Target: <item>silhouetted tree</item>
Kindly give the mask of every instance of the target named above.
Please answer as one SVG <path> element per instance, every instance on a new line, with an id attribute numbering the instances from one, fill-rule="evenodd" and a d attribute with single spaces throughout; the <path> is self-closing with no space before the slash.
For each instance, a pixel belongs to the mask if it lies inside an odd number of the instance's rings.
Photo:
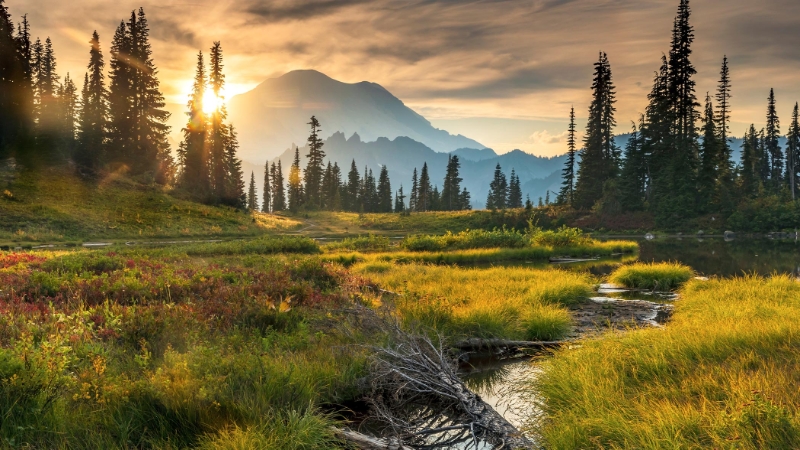
<path id="1" fill-rule="evenodd" d="M 793 202 L 796 199 L 798 174 L 800 174 L 800 123 L 798 107 L 798 102 L 793 107 L 792 120 L 787 135 L 787 150 L 786 154 L 787 166 L 787 172 L 786 176 Z"/>
<path id="2" fill-rule="evenodd" d="M 710 95 L 707 94 L 703 119 L 703 140 L 700 150 L 700 166 L 698 174 L 698 193 L 699 199 L 698 203 L 701 212 L 708 212 L 712 205 L 718 205 L 717 197 L 718 165 L 721 158 L 721 144 L 718 140 L 718 134 L 714 117 L 714 110 Z"/>
<path id="3" fill-rule="evenodd" d="M 258 204 L 254 173 L 251 170 L 251 175 L 248 192 L 247 201 L 247 209 L 252 212 L 258 210 Z"/>
<path id="4" fill-rule="evenodd" d="M 644 152 L 642 137 L 635 123 L 632 123 L 632 129 L 630 137 L 626 145 L 624 153 L 624 158 L 618 183 L 619 201 L 622 208 L 627 211 L 635 211 L 640 210 L 644 207 L 647 169 L 646 158 Z"/>
<path id="5" fill-rule="evenodd" d="M 499 163 L 497 163 L 494 173 L 494 176 L 490 186 L 485 208 L 493 210 L 500 209 L 505 209 L 507 205 L 508 191 L 507 179 L 503 173 Z"/>
<path id="6" fill-rule="evenodd" d="M 238 208 L 246 208 L 246 197 L 244 181 L 244 176 L 242 168 L 242 163 L 238 156 L 238 151 L 239 147 L 237 134 L 233 125 L 229 126 L 224 148 L 225 156 L 224 162 L 226 166 L 226 188 L 221 199 L 222 203 L 231 206 Z"/>
<path id="7" fill-rule="evenodd" d="M 406 196 L 404 194 L 402 184 L 399 189 L 395 194 L 395 200 L 394 211 L 399 213 L 405 211 L 405 200 Z"/>
<path id="8" fill-rule="evenodd" d="M 431 184 L 428 169 L 427 162 L 425 162 L 420 173 L 417 194 L 417 198 L 416 209 L 419 211 L 430 211 L 432 206 L 431 203 L 433 190 Z"/>
<path id="9" fill-rule="evenodd" d="M 286 199 L 283 173 L 280 159 L 277 163 L 273 162 L 271 166 L 272 182 L 272 199 L 273 203 L 272 206 L 273 212 L 284 211 L 286 208 Z"/>
<path id="10" fill-rule="evenodd" d="M 576 132 L 574 107 L 572 107 L 570 113 L 570 119 L 568 131 L 568 151 L 566 157 L 565 166 L 562 172 L 562 186 L 557 201 L 560 204 L 572 206 L 573 202 L 575 181 L 575 173 L 574 173 L 576 149 Z"/>
<path id="11" fill-rule="evenodd" d="M 208 87 L 213 92 L 215 104 L 209 115 L 206 136 L 206 144 L 208 160 L 208 175 L 212 196 L 212 201 L 217 202 L 224 194 L 223 188 L 226 184 L 227 173 L 224 161 L 225 155 L 225 143 L 228 138 L 229 128 L 225 123 L 227 112 L 222 95 L 225 77 L 222 71 L 224 66 L 221 43 L 216 40 L 210 50 L 209 61 Z M 203 105 L 207 111 L 208 105 Z"/>
<path id="12" fill-rule="evenodd" d="M 448 163 L 446 169 L 446 173 L 441 194 L 442 200 L 442 209 L 448 211 L 462 210 L 464 207 L 461 200 L 461 182 L 464 180 L 459 176 L 460 162 L 457 155 L 448 155 Z"/>
<path id="13" fill-rule="evenodd" d="M 783 157 L 782 150 L 779 144 L 780 130 L 780 125 L 776 110 L 776 104 L 774 90 L 770 89 L 768 100 L 767 120 L 764 137 L 765 152 L 769 160 L 769 185 L 772 191 L 776 193 L 781 189 L 783 172 Z"/>
<path id="14" fill-rule="evenodd" d="M 759 146 L 759 140 L 754 125 L 751 125 L 744 137 L 742 148 L 742 156 L 741 165 L 739 169 L 739 175 L 741 194 L 742 198 L 752 198 L 757 194 L 760 181 L 759 160 L 758 148 Z"/>
<path id="15" fill-rule="evenodd" d="M 75 162 L 91 172 L 98 169 L 104 160 L 108 114 L 108 93 L 106 89 L 104 71 L 105 65 L 103 55 L 100 47 L 99 36 L 95 30 L 90 41 L 90 57 L 82 93 L 78 140 L 79 146 L 75 154 Z"/>
<path id="16" fill-rule="evenodd" d="M 516 174 L 514 169 L 512 169 L 509 182 L 508 191 L 507 207 L 512 208 L 522 208 L 523 204 L 521 187 L 519 178 Z"/>
<path id="17" fill-rule="evenodd" d="M 414 168 L 412 178 L 412 189 L 410 197 L 409 206 L 409 211 L 417 211 L 418 206 L 419 188 L 418 181 L 417 170 L 418 169 Z"/>
<path id="18" fill-rule="evenodd" d="M 391 186 L 387 168 L 384 164 L 380 171 L 377 189 L 378 205 L 378 212 L 387 213 L 392 211 L 392 197 Z"/>
<path id="19" fill-rule="evenodd" d="M 304 199 L 302 183 L 300 173 L 300 165 L 299 148 L 295 146 L 295 154 L 292 166 L 290 168 L 288 181 L 289 185 L 288 190 L 288 204 L 289 210 L 296 212 L 303 205 Z"/>
<path id="20" fill-rule="evenodd" d="M 305 200 L 308 205 L 313 208 L 318 208 L 322 206 L 322 196 L 321 185 L 324 166 L 324 161 L 325 154 L 322 148 L 324 144 L 322 140 L 319 136 L 320 128 L 320 124 L 316 117 L 312 116 L 310 122 L 307 124 L 311 126 L 311 132 L 308 138 L 309 153 L 305 156 L 309 159 L 304 173 L 305 183 Z"/>
<path id="21" fill-rule="evenodd" d="M 207 86 L 207 80 L 202 52 L 198 52 L 195 74 L 192 90 L 187 106 L 187 125 L 182 129 L 183 139 L 178 148 L 179 163 L 181 167 L 180 183 L 196 200 L 207 201 L 212 193 L 207 142 L 208 130 L 208 118 L 204 111 L 203 102 Z M 226 136 L 217 136 L 215 138 L 223 153 Z"/>
<path id="22" fill-rule="evenodd" d="M 261 211 L 267 213 L 271 212 L 272 201 L 271 200 L 271 191 L 270 168 L 269 161 L 265 162 L 264 176 L 264 180 L 262 198 L 262 204 Z"/>

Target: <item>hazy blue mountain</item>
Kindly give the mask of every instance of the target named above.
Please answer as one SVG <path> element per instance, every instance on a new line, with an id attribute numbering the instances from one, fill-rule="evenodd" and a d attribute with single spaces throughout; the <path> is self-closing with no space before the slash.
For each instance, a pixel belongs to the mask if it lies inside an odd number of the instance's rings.
<path id="1" fill-rule="evenodd" d="M 412 175 L 414 168 L 421 169 L 423 163 L 427 162 L 433 184 L 441 187 L 445 174 L 448 157 L 447 153 L 436 152 L 425 145 L 407 137 L 398 137 L 392 140 L 383 137 L 371 142 L 364 142 L 357 133 L 348 138 L 342 133 L 337 132 L 325 141 L 324 149 L 327 160 L 338 163 L 345 175 L 350 169 L 351 161 L 355 160 L 362 177 L 365 166 L 373 171 L 376 177 L 383 165 L 387 166 L 393 189 L 396 190 L 402 185 L 406 194 L 410 192 Z M 556 172 L 560 173 L 565 157 L 545 158 L 539 157 L 516 150 L 511 152 L 480 161 L 461 160 L 461 174 L 464 186 L 472 193 L 473 207 L 480 208 L 484 206 L 496 164 L 500 163 L 504 173 L 509 177 L 512 167 L 519 174 L 523 189 L 523 195 L 528 194 L 534 199 L 545 195 L 546 187 L 541 183 L 529 184 L 530 188 L 523 187 L 533 180 L 549 179 Z M 293 160 L 294 148 L 288 148 L 278 157 L 286 174 Z M 245 164 L 246 175 L 251 170 L 255 171 L 260 193 L 263 177 L 263 165 L 253 166 Z M 307 148 L 300 147 L 301 163 L 305 168 Z"/>
<path id="2" fill-rule="evenodd" d="M 476 162 L 494 158 L 498 156 L 496 152 L 492 149 L 488 148 L 481 149 L 469 148 L 460 148 L 449 153 L 456 155 L 462 160 L 476 161 Z"/>
<path id="3" fill-rule="evenodd" d="M 308 119 L 314 114 L 321 123 L 323 136 L 330 136 L 335 132 L 341 132 L 348 136 L 357 133 L 365 140 L 374 141 L 381 137 L 391 139 L 406 136 L 436 151 L 447 152 L 462 148 L 484 149 L 483 145 L 466 137 L 435 128 L 426 119 L 409 108 L 400 100 L 378 84 L 367 82 L 348 84 L 337 81 L 319 72 L 311 70 L 292 71 L 278 78 L 268 79 L 249 92 L 235 96 L 228 102 L 229 121 L 235 126 L 239 134 L 241 159 L 254 163 L 276 156 L 293 144 L 304 145 L 309 133 Z"/>

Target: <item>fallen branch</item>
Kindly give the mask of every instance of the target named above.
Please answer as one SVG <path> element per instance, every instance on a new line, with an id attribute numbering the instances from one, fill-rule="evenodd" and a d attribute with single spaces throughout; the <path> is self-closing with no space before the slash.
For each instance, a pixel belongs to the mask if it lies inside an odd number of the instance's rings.
<path id="1" fill-rule="evenodd" d="M 347 429 L 332 427 L 334 434 L 339 438 L 364 450 L 414 450 L 413 448 L 402 444 L 397 438 L 377 438 Z"/>
<path id="2" fill-rule="evenodd" d="M 510 349 L 533 348 L 552 348 L 562 346 L 570 341 L 523 341 L 499 339 L 492 339 L 470 338 L 457 343 L 451 346 L 459 350 L 473 350 L 496 349 Z"/>

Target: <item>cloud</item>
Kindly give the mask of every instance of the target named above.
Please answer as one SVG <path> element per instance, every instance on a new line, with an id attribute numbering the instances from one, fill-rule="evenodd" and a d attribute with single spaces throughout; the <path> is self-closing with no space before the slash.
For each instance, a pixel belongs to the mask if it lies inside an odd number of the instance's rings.
<path id="1" fill-rule="evenodd" d="M 564 143 L 567 141 L 568 131 L 555 135 L 551 134 L 548 130 L 544 130 L 540 131 L 537 131 L 530 135 L 528 139 L 532 145 L 546 145 Z"/>
<path id="2" fill-rule="evenodd" d="M 341 9 L 356 5 L 369 3 L 369 0 L 290 0 L 280 1 L 258 0 L 245 7 L 246 11 L 256 17 L 260 20 L 269 22 L 290 21 L 304 21 L 319 16 L 331 14 Z"/>

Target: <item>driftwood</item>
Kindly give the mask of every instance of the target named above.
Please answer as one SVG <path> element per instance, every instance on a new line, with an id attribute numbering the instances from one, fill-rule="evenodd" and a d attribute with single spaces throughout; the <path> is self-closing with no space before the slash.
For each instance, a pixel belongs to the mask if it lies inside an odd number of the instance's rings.
<path id="1" fill-rule="evenodd" d="M 467 447 L 479 448 L 479 440 L 494 444 L 496 448 L 517 449 L 534 449 L 534 443 L 521 433 L 501 415 L 470 390 L 459 378 L 455 357 L 444 349 L 443 344 L 435 345 L 428 337 L 407 335 L 397 328 L 392 333 L 393 341 L 388 347 L 376 347 L 370 373 L 371 394 L 368 399 L 371 404 L 374 416 L 386 425 L 389 432 L 411 446 L 429 448 L 450 448 L 457 443 L 465 443 Z"/>
<path id="2" fill-rule="evenodd" d="M 377 438 L 360 433 L 347 429 L 343 429 L 332 427 L 334 434 L 339 438 L 364 450 L 413 450 L 413 448 L 404 445 L 395 438 Z"/>
<path id="3" fill-rule="evenodd" d="M 475 350 L 498 349 L 511 349 L 534 348 L 552 348 L 561 346 L 569 341 L 524 341 L 497 339 L 489 339 L 471 338 L 453 344 L 452 347 L 459 350 Z"/>

